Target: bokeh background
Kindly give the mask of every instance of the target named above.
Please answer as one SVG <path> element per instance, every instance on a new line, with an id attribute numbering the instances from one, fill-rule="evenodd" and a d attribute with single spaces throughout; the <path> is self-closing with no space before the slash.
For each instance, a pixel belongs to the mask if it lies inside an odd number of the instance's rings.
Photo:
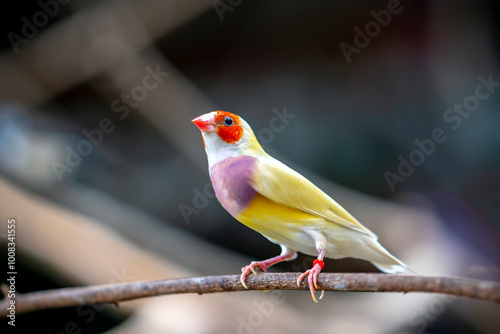
<path id="1" fill-rule="evenodd" d="M 279 247 L 231 218 L 212 195 L 201 135 L 190 119 L 218 108 L 238 114 L 249 122 L 267 151 L 314 181 L 380 237 L 381 243 L 422 275 L 455 275 L 493 280 L 500 280 L 500 135 L 499 6 L 497 1 L 274 1 L 44 0 L 2 10 L 0 48 L 0 203 L 2 262 L 7 264 L 6 235 L 7 218 L 17 218 L 17 288 L 19 293 L 60 287 L 211 274 L 235 274 L 250 261 L 278 255 Z M 51 333 L 352 333 L 499 333 L 498 304 L 437 296 L 330 293 L 316 306 L 307 292 L 283 292 L 278 301 L 262 291 L 204 296 L 170 296 L 125 303 L 119 307 L 98 305 L 18 315 L 16 330 Z M 355 259 L 327 260 L 325 271 L 376 272 L 371 264 Z M 304 271 L 311 266 L 313 257 L 303 256 L 275 268 L 281 271 Z M 424 155 L 416 142 L 427 142 L 441 128 L 444 136 Z M 411 171 L 400 167 L 402 159 L 419 161 Z M 452 110 L 465 103 L 474 111 L 459 113 Z"/>

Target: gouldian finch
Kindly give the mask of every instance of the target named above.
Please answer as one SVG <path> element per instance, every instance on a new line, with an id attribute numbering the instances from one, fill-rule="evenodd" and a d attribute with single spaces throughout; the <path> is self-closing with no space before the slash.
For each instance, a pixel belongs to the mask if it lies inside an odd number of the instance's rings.
<path id="1" fill-rule="evenodd" d="M 223 207 L 238 221 L 260 233 L 272 242 L 281 246 L 281 255 L 262 261 L 254 261 L 242 268 L 241 283 L 246 287 L 245 278 L 258 267 L 264 272 L 275 263 L 296 259 L 297 251 L 317 257 L 312 266 L 298 278 L 297 285 L 306 277 L 313 300 L 317 302 L 315 295 L 319 274 L 324 266 L 324 257 L 337 259 L 347 257 L 360 258 L 371 262 L 382 271 L 388 273 L 409 272 L 406 265 L 388 252 L 377 240 L 377 236 L 365 227 L 334 200 L 303 176 L 266 153 L 257 140 L 251 128 L 245 120 L 237 115 L 219 110 L 202 115 L 192 120 L 197 127 L 201 130 L 208 160 L 210 178 L 217 198 Z"/>

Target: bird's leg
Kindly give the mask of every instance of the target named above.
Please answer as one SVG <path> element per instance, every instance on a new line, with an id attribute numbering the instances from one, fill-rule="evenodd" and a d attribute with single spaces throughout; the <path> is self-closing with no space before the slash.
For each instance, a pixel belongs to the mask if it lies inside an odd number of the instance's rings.
<path id="1" fill-rule="evenodd" d="M 297 255 L 296 251 L 290 249 L 284 245 L 280 245 L 282 249 L 281 255 L 262 261 L 252 261 L 251 264 L 246 266 L 241 269 L 242 273 L 240 277 L 240 281 L 245 288 L 248 289 L 245 283 L 246 278 L 252 271 L 255 275 L 255 267 L 259 267 L 263 272 L 267 272 L 267 268 L 277 263 L 294 259 Z"/>
<path id="2" fill-rule="evenodd" d="M 319 273 L 320 273 L 324 266 L 324 262 L 323 260 L 327 247 L 327 241 L 323 234 L 320 231 L 316 238 L 316 247 L 318 251 L 318 255 L 317 259 L 313 263 L 313 268 L 309 269 L 299 276 L 297 281 L 297 285 L 300 286 L 301 281 L 308 275 L 308 283 L 311 294 L 313 299 L 317 304 L 317 300 L 315 294 L 317 287 Z M 324 293 L 323 289 L 319 299 L 322 299 Z"/>

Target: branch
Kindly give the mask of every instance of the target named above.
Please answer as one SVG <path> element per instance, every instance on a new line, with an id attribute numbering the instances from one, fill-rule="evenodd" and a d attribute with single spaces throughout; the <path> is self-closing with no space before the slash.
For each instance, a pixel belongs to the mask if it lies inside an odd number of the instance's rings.
<path id="1" fill-rule="evenodd" d="M 171 294 L 194 293 L 198 294 L 235 291 L 246 291 L 239 281 L 240 275 L 227 275 L 172 279 L 103 285 L 85 287 L 67 288 L 20 294 L 16 292 L 16 315 L 41 310 L 97 303 L 109 303 L 118 304 L 118 302 L 147 297 Z M 383 274 L 333 273 L 321 273 L 319 277 L 318 290 L 335 291 L 366 292 L 416 292 L 439 293 L 490 301 L 500 303 L 500 283 L 496 282 L 462 278 L 413 276 Z M 259 273 L 255 275 L 250 275 L 247 279 L 248 290 L 307 290 L 307 286 L 303 284 L 299 287 L 296 283 L 299 273 Z M 6 317 L 9 299 L 2 299 L 0 303 L 0 317 Z"/>

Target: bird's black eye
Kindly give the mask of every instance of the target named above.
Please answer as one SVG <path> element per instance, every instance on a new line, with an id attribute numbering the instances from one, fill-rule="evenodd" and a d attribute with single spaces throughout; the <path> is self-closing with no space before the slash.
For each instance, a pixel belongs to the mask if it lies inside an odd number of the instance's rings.
<path id="1" fill-rule="evenodd" d="M 232 118 L 228 116 L 226 116 L 224 120 L 224 124 L 227 126 L 232 126 L 234 122 Z"/>

